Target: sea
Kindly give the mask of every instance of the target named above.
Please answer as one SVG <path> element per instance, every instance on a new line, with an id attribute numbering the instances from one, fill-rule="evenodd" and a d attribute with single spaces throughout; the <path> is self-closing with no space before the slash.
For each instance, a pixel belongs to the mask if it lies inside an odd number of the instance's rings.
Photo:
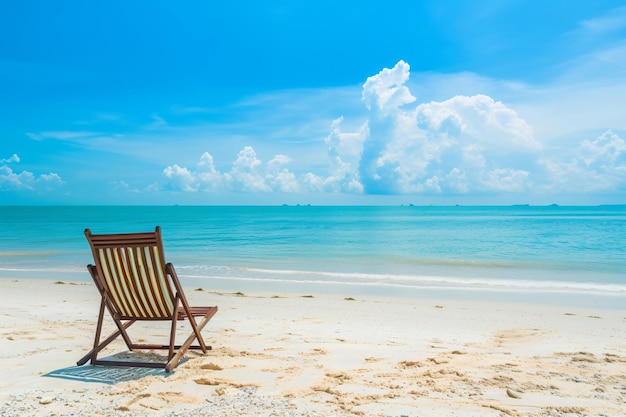
<path id="1" fill-rule="evenodd" d="M 312 294 L 329 293 L 353 298 L 359 296 L 446 297 L 524 301 L 621 308 L 626 309 L 626 205 L 583 207 L 542 206 L 342 206 L 267 206 L 0 206 L 0 278 L 41 278 L 65 281 L 91 281 L 85 266 L 93 262 L 84 231 L 87 227 L 94 233 L 118 233 L 152 231 L 157 225 L 161 226 L 167 262 L 173 263 L 178 275 L 185 284 L 216 291 Z"/>

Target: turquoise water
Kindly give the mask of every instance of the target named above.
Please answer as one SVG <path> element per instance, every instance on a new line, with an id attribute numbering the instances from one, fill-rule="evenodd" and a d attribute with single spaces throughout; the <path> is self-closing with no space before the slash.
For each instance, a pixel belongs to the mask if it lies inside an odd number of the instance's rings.
<path id="1" fill-rule="evenodd" d="M 410 293 L 414 291 L 439 289 L 530 291 L 549 293 L 586 293 L 626 296 L 626 206 L 576 207 L 413 207 L 318 207 L 314 206 L 236 207 L 209 206 L 119 207 L 13 207 L 0 207 L 0 277 L 36 277 L 73 280 L 90 280 L 84 266 L 92 260 L 83 230 L 90 227 L 93 233 L 148 231 L 161 225 L 168 261 L 173 263 L 181 277 L 208 288 L 225 288 L 242 291 L 259 288 L 277 292 L 294 288 L 324 291 L 334 286 L 372 293 Z"/>

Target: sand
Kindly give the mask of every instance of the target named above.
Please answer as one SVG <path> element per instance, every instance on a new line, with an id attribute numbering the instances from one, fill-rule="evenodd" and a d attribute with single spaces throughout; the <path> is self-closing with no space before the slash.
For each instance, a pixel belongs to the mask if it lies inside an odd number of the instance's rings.
<path id="1" fill-rule="evenodd" d="M 98 370 L 88 366 L 75 381 L 66 377 L 76 371 L 75 363 L 92 345 L 99 300 L 93 284 L 21 279 L 0 279 L 0 302 L 3 307 L 0 328 L 0 415 L 5 416 L 196 416 L 434 416 L 626 416 L 626 304 L 623 309 L 587 308 L 524 303 L 454 299 L 362 297 L 343 295 L 217 293 L 207 288 L 188 288 L 186 292 L 192 305 L 218 305 L 220 310 L 202 333 L 214 349 L 205 355 L 190 352 L 174 372 L 166 376 L 161 370 L 112 384 L 86 380 Z M 142 340 L 167 339 L 167 324 L 152 323 L 131 333 Z M 125 345 L 115 342 L 102 355 L 123 355 Z M 105 369 L 103 380 L 120 376 Z M 61 377 L 48 376 L 56 371 Z"/>

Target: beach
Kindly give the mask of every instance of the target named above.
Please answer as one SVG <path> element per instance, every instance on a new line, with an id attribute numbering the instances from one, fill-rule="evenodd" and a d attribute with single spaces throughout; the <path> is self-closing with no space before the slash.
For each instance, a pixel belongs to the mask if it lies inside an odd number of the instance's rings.
<path id="1" fill-rule="evenodd" d="M 92 283 L 18 278 L 0 279 L 0 299 L 2 306 L 0 356 L 4 370 L 0 383 L 0 416 L 66 416 L 79 415 L 156 416 L 229 415 L 272 416 L 622 416 L 626 413 L 626 308 L 587 307 L 449 297 L 400 298 L 338 294 L 218 292 L 210 288 L 186 287 L 191 305 L 219 305 L 219 311 L 202 333 L 213 349 L 205 355 L 190 351 L 183 362 L 169 375 L 158 369 L 131 376 L 115 369 L 84 367 L 77 370 L 75 364 L 92 346 L 99 303 L 98 293 Z M 130 333 L 140 339 L 167 338 L 167 323 L 151 323 Z M 110 345 L 100 356 L 122 355 L 127 351 L 121 340 Z M 183 338 L 188 332 L 182 324 L 179 333 Z M 104 329 L 112 330 L 111 320 Z"/>

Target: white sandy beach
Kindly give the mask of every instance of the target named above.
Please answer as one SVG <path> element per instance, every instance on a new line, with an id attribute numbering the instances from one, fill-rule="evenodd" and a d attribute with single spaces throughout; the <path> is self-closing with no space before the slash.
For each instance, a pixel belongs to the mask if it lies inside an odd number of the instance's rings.
<path id="1" fill-rule="evenodd" d="M 0 416 L 140 416 L 228 416 L 233 415 L 272 416 L 626 416 L 626 310 L 510 303 L 397 298 L 296 294 L 239 294 L 214 292 L 209 289 L 187 288 L 191 305 L 218 305 L 220 310 L 202 333 L 213 348 L 206 356 L 192 352 L 167 378 L 162 371 L 111 385 L 103 383 L 46 376 L 50 372 L 68 369 L 92 346 L 99 301 L 93 284 L 21 279 L 0 279 L 0 301 L 3 305 L 0 332 L 0 358 L 3 370 L 0 380 Z M 130 333 L 140 338 L 166 340 L 167 324 L 152 324 Z M 107 349 L 103 356 L 125 352 L 125 347 L 120 340 Z M 86 376 L 94 369 L 85 367 Z"/>

